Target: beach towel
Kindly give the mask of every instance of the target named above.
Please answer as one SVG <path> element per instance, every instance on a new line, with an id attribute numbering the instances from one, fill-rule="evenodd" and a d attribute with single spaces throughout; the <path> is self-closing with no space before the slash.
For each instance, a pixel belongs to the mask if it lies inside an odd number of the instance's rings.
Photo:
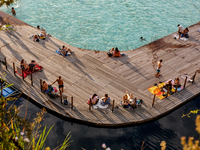
<path id="1" fill-rule="evenodd" d="M 185 37 L 180 37 L 180 40 L 186 41 L 189 40 Z M 176 32 L 176 34 L 173 34 L 173 37 L 177 39 L 179 38 L 179 36 Z"/>
<path id="2" fill-rule="evenodd" d="M 100 99 L 97 104 L 93 105 L 92 105 L 94 109 L 100 108 L 103 109 L 108 108 L 108 104 L 103 106 L 102 104 L 101 106 L 101 101 L 103 100 Z"/>
<path id="3" fill-rule="evenodd" d="M 43 67 L 41 66 L 35 65 L 35 67 L 39 69 L 39 70 L 32 72 L 30 71 L 23 71 L 24 78 L 25 78 L 31 73 L 37 72 L 37 71 L 41 71 L 42 68 L 43 70 Z M 14 72 L 16 73 L 21 76 L 22 76 L 22 72 L 21 68 L 17 67 L 17 71 Z"/>
<path id="4" fill-rule="evenodd" d="M 171 83 L 174 84 L 174 80 L 170 79 L 165 82 L 160 83 L 158 86 L 153 86 L 149 88 L 148 87 L 148 92 L 149 90 L 152 94 L 156 94 L 156 97 L 162 100 L 165 98 L 166 98 L 167 90 L 168 89 L 164 89 L 164 87 L 162 92 L 161 89 L 165 84 L 166 83 L 171 80 Z M 176 87 L 172 86 L 172 88 L 171 93 L 174 93 L 176 88 Z M 176 91 L 181 91 L 183 88 L 183 86 L 182 86 L 176 89 L 178 90 Z M 172 95 L 171 94 L 169 92 L 168 96 Z"/>
<path id="5" fill-rule="evenodd" d="M 56 53 L 63 56 L 63 54 L 59 52 L 61 51 L 59 49 L 55 51 Z M 65 56 L 69 56 L 71 54 L 67 53 L 66 52 Z"/>

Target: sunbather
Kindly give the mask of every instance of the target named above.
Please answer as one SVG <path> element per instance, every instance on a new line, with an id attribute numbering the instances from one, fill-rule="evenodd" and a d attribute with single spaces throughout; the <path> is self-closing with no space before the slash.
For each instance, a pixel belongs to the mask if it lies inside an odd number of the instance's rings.
<path id="1" fill-rule="evenodd" d="M 114 49 L 113 47 L 110 52 L 113 54 L 113 57 L 121 57 L 120 51 L 119 51 L 117 47 Z"/>
<path id="2" fill-rule="evenodd" d="M 37 29 L 40 30 L 40 26 L 38 24 Z"/>
<path id="3" fill-rule="evenodd" d="M 39 42 L 39 36 L 38 35 L 34 35 L 33 38 L 34 43 L 35 42 Z"/>
<path id="4" fill-rule="evenodd" d="M 27 66 L 26 61 L 25 63 L 23 58 L 20 63 L 20 66 L 23 71 L 27 71 L 28 69 L 28 64 Z"/>
<path id="5" fill-rule="evenodd" d="M 110 97 L 108 97 L 108 93 L 107 95 L 106 93 L 104 98 L 102 98 L 101 106 L 102 104 L 103 106 L 109 104 L 110 104 Z"/>
<path id="6" fill-rule="evenodd" d="M 28 70 L 32 72 L 38 71 L 39 69 L 35 67 L 35 65 L 39 66 L 33 59 L 29 65 L 29 69 Z"/>
<path id="7" fill-rule="evenodd" d="M 42 89 L 44 92 L 48 92 L 48 94 L 52 94 L 51 93 L 53 89 L 52 85 L 49 85 L 44 81 L 43 80 Z"/>
<path id="8" fill-rule="evenodd" d="M 127 91 L 125 92 L 127 93 L 123 96 L 123 100 L 122 104 L 124 108 L 127 108 L 130 104 L 129 100 L 130 98 Z"/>
<path id="9" fill-rule="evenodd" d="M 176 78 L 174 84 L 172 85 L 176 88 L 178 85 L 178 88 L 181 87 L 180 79 L 178 78 Z"/>
<path id="10" fill-rule="evenodd" d="M 94 94 L 90 96 L 91 103 L 93 104 L 93 105 L 97 103 L 99 99 L 97 95 L 98 94 Z"/>

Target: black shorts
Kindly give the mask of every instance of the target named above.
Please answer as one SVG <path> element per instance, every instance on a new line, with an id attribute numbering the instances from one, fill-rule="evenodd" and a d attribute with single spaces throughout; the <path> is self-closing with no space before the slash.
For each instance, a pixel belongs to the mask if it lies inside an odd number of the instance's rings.
<path id="1" fill-rule="evenodd" d="M 65 86 L 63 85 L 59 85 L 59 88 L 63 88 Z"/>

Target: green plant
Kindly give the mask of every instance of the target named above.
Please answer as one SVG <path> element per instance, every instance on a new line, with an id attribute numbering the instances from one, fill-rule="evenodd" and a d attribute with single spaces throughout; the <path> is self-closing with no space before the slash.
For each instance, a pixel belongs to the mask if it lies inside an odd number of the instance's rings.
<path id="1" fill-rule="evenodd" d="M 15 106 L 16 105 L 10 105 L 12 106 L 8 107 L 8 101 L 14 101 L 18 98 L 4 98 L 3 95 L 0 99 L 0 149 L 3 150 L 12 150 L 17 149 L 22 150 L 27 149 L 38 150 L 47 149 L 45 150 L 50 150 L 49 146 L 45 148 L 45 142 L 47 137 L 53 126 L 46 132 L 46 126 L 40 134 L 41 122 L 44 117 L 44 113 L 46 113 L 46 111 L 44 108 L 41 112 L 37 113 L 37 116 L 32 123 L 29 122 L 26 118 L 26 117 L 23 118 L 19 117 L 20 108 Z M 72 141 L 70 141 L 71 136 L 69 136 L 69 132 L 63 143 L 55 149 L 65 150 L 69 146 Z"/>

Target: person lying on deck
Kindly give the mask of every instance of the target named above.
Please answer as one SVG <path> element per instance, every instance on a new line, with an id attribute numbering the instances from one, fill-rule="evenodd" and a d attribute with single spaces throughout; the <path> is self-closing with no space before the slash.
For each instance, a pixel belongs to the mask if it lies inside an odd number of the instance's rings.
<path id="1" fill-rule="evenodd" d="M 34 35 L 33 38 L 34 43 L 35 42 L 39 42 L 39 36 L 38 35 Z"/>
<path id="2" fill-rule="evenodd" d="M 45 92 L 49 91 L 48 92 L 48 94 L 52 94 L 50 93 L 54 90 L 53 89 L 52 85 L 48 85 L 44 80 L 42 83 L 42 90 Z"/>
<path id="3" fill-rule="evenodd" d="M 35 67 L 35 65 L 39 66 L 33 59 L 29 65 L 29 66 L 28 70 L 32 72 L 38 71 L 39 69 Z"/>
<path id="4" fill-rule="evenodd" d="M 20 63 L 20 66 L 23 71 L 27 71 L 28 69 L 28 64 L 27 66 L 26 61 L 25 63 L 23 58 Z"/>
<path id="5" fill-rule="evenodd" d="M 106 106 L 104 105 L 110 104 L 110 97 L 108 97 L 108 94 L 105 94 L 105 97 L 103 98 L 102 99 L 101 105 Z"/>

